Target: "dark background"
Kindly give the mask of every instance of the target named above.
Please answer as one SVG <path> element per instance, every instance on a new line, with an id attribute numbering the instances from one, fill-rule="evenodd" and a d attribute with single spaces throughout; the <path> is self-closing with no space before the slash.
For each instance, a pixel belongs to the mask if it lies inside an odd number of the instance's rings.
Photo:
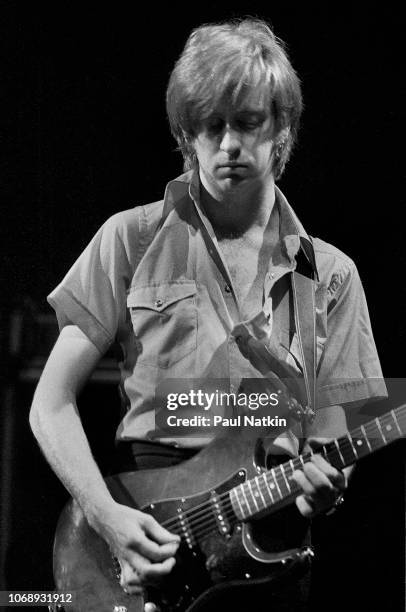
<path id="1" fill-rule="evenodd" d="M 169 73 L 191 29 L 203 22 L 250 14 L 268 19 L 277 35 L 287 42 L 291 60 L 302 79 L 305 106 L 299 143 L 280 185 L 309 232 L 338 246 L 356 260 L 367 295 L 375 337 L 386 377 L 402 377 L 404 372 L 403 346 L 406 340 L 404 271 L 406 256 L 403 219 L 405 176 L 401 129 L 405 118 L 404 63 L 402 19 L 395 6 L 385 3 L 364 10 L 353 3 L 300 8 L 294 3 L 244 2 L 207 2 L 199 6 L 172 3 L 170 10 L 151 3 L 141 8 L 124 3 L 111 4 L 105 9 L 87 2 L 82 8 L 74 3 L 36 4 L 2 2 L 0 15 L 1 89 L 6 104 L 2 112 L 1 207 L 1 290 L 0 302 L 3 392 L 2 397 L 2 484 L 7 483 L 2 498 L 2 571 L 0 589 L 52 589 L 51 554 L 53 529 L 66 495 L 40 455 L 26 424 L 35 379 L 20 376 L 32 358 L 45 352 L 37 331 L 40 314 L 49 312 L 45 299 L 106 217 L 122 209 L 162 198 L 165 183 L 182 172 L 182 161 L 168 130 L 164 100 Z M 319 521 L 319 604 L 324 610 L 350 604 L 366 610 L 404 610 L 404 445 L 397 445 L 363 462 L 356 475 L 344 509 L 333 518 Z M 111 423 L 115 422 L 117 399 L 113 386 L 91 383 L 82 402 L 83 417 L 102 467 L 111 444 Z M 21 332 L 15 329 L 15 313 L 24 313 Z"/>

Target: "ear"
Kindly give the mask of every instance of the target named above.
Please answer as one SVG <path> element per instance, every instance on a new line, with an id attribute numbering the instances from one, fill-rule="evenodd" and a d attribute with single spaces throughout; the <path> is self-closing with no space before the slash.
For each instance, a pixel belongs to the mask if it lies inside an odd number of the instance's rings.
<path id="1" fill-rule="evenodd" d="M 282 145 L 286 142 L 289 137 L 290 133 L 290 126 L 287 126 L 283 128 L 276 134 L 275 133 L 274 142 L 276 146 L 281 145 Z"/>

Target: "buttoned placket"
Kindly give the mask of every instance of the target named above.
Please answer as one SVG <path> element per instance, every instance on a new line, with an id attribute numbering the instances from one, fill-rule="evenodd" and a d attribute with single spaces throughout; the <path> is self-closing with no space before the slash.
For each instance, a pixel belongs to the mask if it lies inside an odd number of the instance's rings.
<path id="1" fill-rule="evenodd" d="M 209 221 L 202 211 L 191 189 L 190 195 L 198 215 L 202 223 L 209 254 L 212 258 L 221 277 L 223 298 L 228 310 L 229 315 L 232 322 L 232 327 L 228 336 L 229 374 L 229 392 L 237 393 L 241 380 L 241 349 L 238 343 L 244 341 L 244 336 L 237 332 L 242 324 L 248 331 L 253 321 L 257 319 L 262 314 L 267 321 L 268 333 L 268 341 L 272 330 L 272 301 L 271 292 L 277 281 L 287 274 L 292 272 L 296 267 L 296 260 L 292 253 L 292 247 L 291 243 L 284 259 L 284 265 L 273 265 L 272 257 L 269 262 L 268 270 L 265 277 L 263 291 L 264 305 L 255 316 L 248 320 L 242 319 L 241 309 L 228 267 L 219 247 L 215 233 Z M 299 247 L 299 240 L 296 235 L 297 240 L 296 251 Z M 252 335 L 251 331 L 247 332 Z"/>
<path id="2" fill-rule="evenodd" d="M 216 267 L 219 277 L 219 284 L 221 288 L 222 294 L 230 320 L 230 328 L 232 329 L 237 323 L 241 321 L 241 309 L 228 267 L 219 247 L 214 231 L 209 221 L 202 212 L 198 203 L 191 193 L 191 197 L 198 215 L 202 224 L 202 229 L 208 251 Z M 239 373 L 241 360 L 235 338 L 230 334 L 228 335 L 229 377 L 229 393 L 236 393 L 238 389 L 241 376 Z"/>

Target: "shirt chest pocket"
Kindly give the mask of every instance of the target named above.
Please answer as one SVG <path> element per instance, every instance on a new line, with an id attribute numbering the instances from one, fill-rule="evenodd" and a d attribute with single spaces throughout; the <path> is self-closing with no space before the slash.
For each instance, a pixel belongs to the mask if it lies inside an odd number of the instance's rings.
<path id="1" fill-rule="evenodd" d="M 137 361 L 158 367 L 168 368 L 187 356 L 197 348 L 197 324 L 196 285 L 194 281 L 175 283 L 165 283 L 133 288 L 127 298 L 127 305 L 130 311 L 132 323 L 137 345 Z"/>

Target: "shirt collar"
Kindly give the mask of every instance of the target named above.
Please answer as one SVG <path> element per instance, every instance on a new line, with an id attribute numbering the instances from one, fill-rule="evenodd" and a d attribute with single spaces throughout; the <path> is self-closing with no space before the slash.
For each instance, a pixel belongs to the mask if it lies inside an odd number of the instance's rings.
<path id="1" fill-rule="evenodd" d="M 305 230 L 302 224 L 285 197 L 279 188 L 275 186 L 276 203 L 279 207 L 280 217 L 280 238 L 288 257 L 292 259 L 296 257 L 300 251 L 304 256 L 307 263 L 311 268 L 318 280 L 319 278 L 313 245 L 311 239 Z M 163 216 L 166 217 L 170 209 L 174 206 L 176 202 L 188 195 L 198 205 L 200 197 L 200 180 L 197 170 L 190 170 L 168 183 L 165 193 L 164 204 L 164 211 Z"/>
<path id="2" fill-rule="evenodd" d="M 285 248 L 286 253 L 289 258 L 296 257 L 300 249 L 318 281 L 319 279 L 313 244 L 311 239 L 306 231 L 284 195 L 279 188 L 275 186 L 276 201 L 279 207 L 280 217 L 280 238 Z"/>

